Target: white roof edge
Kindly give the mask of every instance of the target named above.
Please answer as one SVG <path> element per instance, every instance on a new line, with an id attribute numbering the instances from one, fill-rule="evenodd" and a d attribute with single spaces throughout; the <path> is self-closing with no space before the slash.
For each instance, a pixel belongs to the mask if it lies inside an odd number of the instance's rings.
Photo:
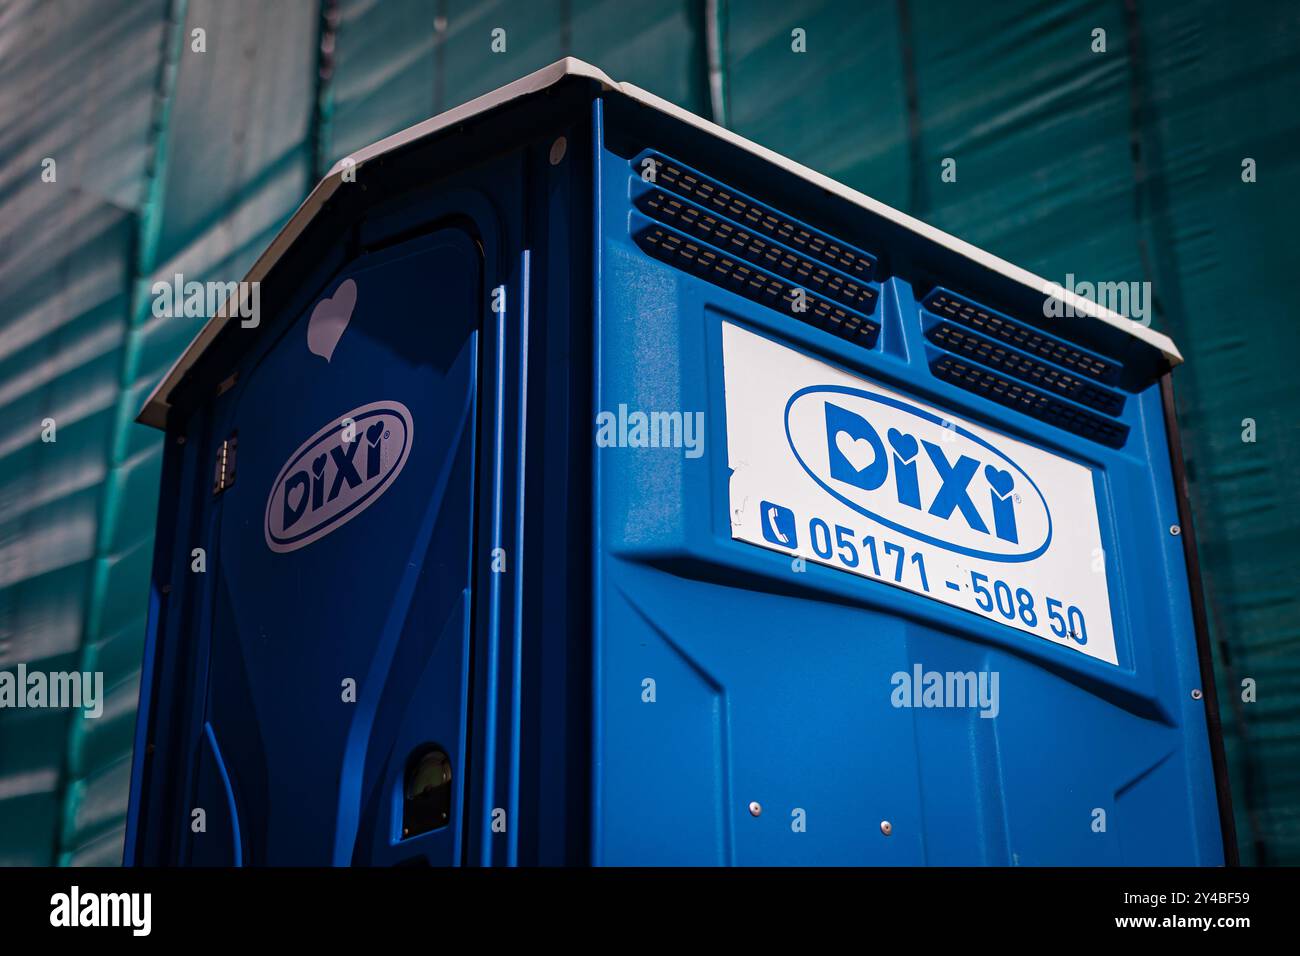
<path id="1" fill-rule="evenodd" d="M 244 277 L 245 282 L 261 281 L 339 186 L 350 159 L 354 168 L 403 145 L 492 110 L 515 99 L 541 91 L 571 76 L 586 77 L 635 101 L 737 147 L 847 201 L 895 223 L 1002 276 L 1046 296 L 1054 296 L 1077 313 L 1108 324 L 1159 350 L 1172 365 L 1182 364 L 1182 355 L 1169 337 L 1095 303 L 868 196 L 629 83 L 618 83 L 592 64 L 568 56 L 508 84 L 380 140 L 338 161 L 314 188 Z M 136 421 L 165 429 L 170 392 L 216 337 L 227 319 L 218 315 L 208 321 L 148 397 Z"/>

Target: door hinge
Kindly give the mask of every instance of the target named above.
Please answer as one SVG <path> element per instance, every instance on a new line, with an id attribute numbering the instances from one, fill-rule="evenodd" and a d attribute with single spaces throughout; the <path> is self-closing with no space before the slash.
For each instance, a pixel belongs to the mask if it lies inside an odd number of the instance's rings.
<path id="1" fill-rule="evenodd" d="M 222 442 L 217 451 L 214 473 L 213 492 L 214 496 L 221 494 L 234 483 L 236 471 L 237 432 L 232 432 L 230 436 Z"/>

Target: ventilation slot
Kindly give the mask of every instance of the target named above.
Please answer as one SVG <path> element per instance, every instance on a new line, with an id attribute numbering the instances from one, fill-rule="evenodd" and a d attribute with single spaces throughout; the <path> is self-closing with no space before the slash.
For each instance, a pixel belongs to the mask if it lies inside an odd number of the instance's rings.
<path id="1" fill-rule="evenodd" d="M 1128 427 L 1071 405 L 1035 389 L 1019 384 L 976 365 L 945 354 L 931 362 L 931 371 L 938 378 L 1052 425 L 1113 448 L 1123 447 L 1129 431 Z"/>
<path id="2" fill-rule="evenodd" d="M 948 318 L 1016 348 L 1052 362 L 1095 381 L 1113 383 L 1117 381 L 1120 366 L 1054 338 L 1040 333 L 1001 314 L 939 289 L 930 295 L 923 306 L 938 317 Z"/>
<path id="3" fill-rule="evenodd" d="M 660 225 L 650 224 L 636 233 L 635 240 L 644 251 L 662 261 L 725 288 L 866 348 L 874 348 L 879 332 L 879 325 L 860 314 L 812 293 L 780 278 Z M 804 294 L 805 311 L 794 311 L 801 290 Z"/>
<path id="4" fill-rule="evenodd" d="M 796 222 L 763 204 L 738 195 L 717 182 L 685 168 L 672 160 L 656 155 L 649 158 L 655 163 L 655 184 L 697 203 L 705 209 L 833 267 L 863 282 L 872 281 L 875 273 L 875 259 L 867 253 L 852 248 L 825 234 Z M 636 165 L 641 169 L 645 159 Z"/>
<path id="5" fill-rule="evenodd" d="M 981 363 L 1005 374 L 1113 416 L 1119 415 L 1123 408 L 1125 399 L 1123 395 L 1084 380 L 1077 376 L 1039 361 L 950 324 L 944 323 L 931 329 L 927 334 L 930 341 L 941 348 Z"/>
<path id="6" fill-rule="evenodd" d="M 655 189 L 637 199 L 637 206 L 650 217 L 678 228 L 715 246 L 724 252 L 746 260 L 787 279 L 806 289 L 820 293 L 850 308 L 869 314 L 873 311 L 877 293 L 872 287 L 778 245 L 767 241 L 684 200 Z"/>

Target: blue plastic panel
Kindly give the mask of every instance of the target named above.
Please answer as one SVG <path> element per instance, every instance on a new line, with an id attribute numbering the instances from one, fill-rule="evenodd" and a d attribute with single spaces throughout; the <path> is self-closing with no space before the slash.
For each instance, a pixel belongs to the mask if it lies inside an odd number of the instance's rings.
<path id="1" fill-rule="evenodd" d="M 596 549 L 593 858 L 603 864 L 1220 864 L 1222 849 L 1203 705 L 1191 695 L 1200 677 L 1181 540 L 1168 531 L 1178 521 L 1158 383 L 1126 395 L 1115 420 L 1129 430 L 1118 448 L 1055 425 L 935 375 L 931 365 L 944 351 L 925 337 L 937 318 L 921 305 L 932 289 L 910 283 L 905 259 L 857 237 L 856 245 L 902 264 L 885 278 L 870 318 L 881 325 L 879 341 L 861 345 L 791 309 L 779 297 L 765 305 L 689 263 L 664 262 L 637 243 L 647 217 L 634 201 L 646 191 L 639 161 L 663 145 L 650 142 L 638 150 L 599 148 L 595 408 L 598 414 L 703 413 L 703 445 L 697 456 L 683 447 L 602 447 L 595 454 Z M 901 588 L 732 539 L 722 335 L 728 322 L 859 379 L 1072 462 L 1091 474 L 1115 633 L 1115 664 Z M 896 707 L 893 677 L 918 665 L 927 671 L 998 674 L 1001 704 L 993 718 L 971 708 Z M 727 185 L 726 152 L 701 142 L 691 165 Z M 822 200 L 809 189 L 799 212 L 807 221 Z M 955 273 L 939 282 L 959 290 L 971 277 Z"/>

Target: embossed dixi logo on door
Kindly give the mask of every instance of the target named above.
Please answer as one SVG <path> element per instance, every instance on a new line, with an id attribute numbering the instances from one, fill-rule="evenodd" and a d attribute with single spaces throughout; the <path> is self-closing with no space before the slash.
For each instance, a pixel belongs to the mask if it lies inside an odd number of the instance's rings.
<path id="1" fill-rule="evenodd" d="M 375 402 L 355 409 L 335 419 L 297 448 L 277 475 L 268 496 L 264 522 L 266 544 L 275 552 L 289 552 L 305 546 L 327 535 L 364 511 L 390 487 L 406 463 L 413 439 L 413 424 L 409 410 L 399 402 Z"/>

